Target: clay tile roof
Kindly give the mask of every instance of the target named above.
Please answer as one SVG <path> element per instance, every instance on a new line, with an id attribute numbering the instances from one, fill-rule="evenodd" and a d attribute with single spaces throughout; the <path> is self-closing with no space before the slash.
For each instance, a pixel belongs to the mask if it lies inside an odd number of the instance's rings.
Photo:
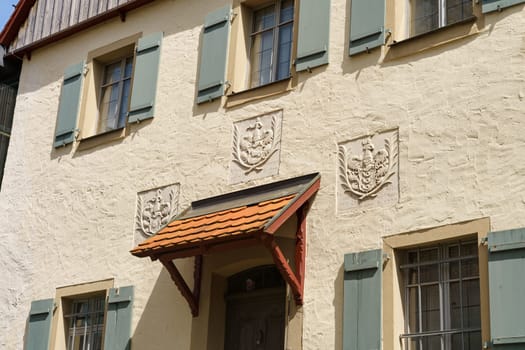
<path id="1" fill-rule="evenodd" d="M 130 252 L 134 255 L 141 257 L 149 256 L 153 258 L 160 254 L 183 251 L 194 248 L 202 248 L 209 244 L 216 244 L 255 237 L 256 234 L 261 233 L 273 222 L 288 209 L 297 210 L 292 207 L 295 202 L 300 206 L 317 191 L 319 183 L 319 174 L 314 174 L 296 178 L 237 192 L 192 203 L 192 207 L 159 231 L 156 235 L 141 243 Z M 318 185 L 312 189 L 314 184 Z M 310 191 L 305 195 L 306 190 Z"/>

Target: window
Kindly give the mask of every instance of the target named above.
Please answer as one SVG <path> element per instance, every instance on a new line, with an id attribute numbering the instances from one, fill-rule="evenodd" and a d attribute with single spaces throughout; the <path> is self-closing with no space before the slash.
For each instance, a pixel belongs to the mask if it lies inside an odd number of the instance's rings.
<path id="1" fill-rule="evenodd" d="M 101 86 L 101 99 L 99 109 L 98 132 L 101 133 L 121 128 L 125 126 L 129 104 L 129 99 L 133 66 L 133 56 L 125 57 L 113 63 L 106 65 L 104 68 L 103 80 Z"/>
<path id="2" fill-rule="evenodd" d="M 147 119 L 153 118 L 157 85 L 161 46 L 163 34 L 159 32 L 143 36 L 139 34 L 133 35 L 89 52 L 85 61 L 69 66 L 65 71 L 59 103 L 54 146 L 58 147 L 67 145 L 77 140 L 87 147 L 94 146 L 101 142 L 108 141 L 125 136 L 124 128 L 127 124 L 140 122 Z M 96 136 L 97 142 L 91 137 Z M 104 134 L 107 137 L 97 137 Z"/>
<path id="3" fill-rule="evenodd" d="M 471 0 L 411 0 L 411 8 L 412 6 L 411 17 L 412 17 L 410 26 L 411 30 L 411 36 L 417 35 L 456 23 L 473 16 L 473 6 Z"/>
<path id="4" fill-rule="evenodd" d="M 465 242 L 461 241 L 428 247 L 412 249 L 402 252 L 402 263 L 400 267 L 403 280 L 403 289 L 405 324 L 405 333 L 401 337 L 404 342 L 404 350 L 438 349 L 443 350 L 468 350 L 481 349 L 481 332 L 480 291 L 478 261 L 477 240 Z"/>
<path id="5" fill-rule="evenodd" d="M 277 94 L 287 90 L 291 87 L 290 80 L 297 72 L 307 71 L 311 72 L 313 68 L 327 64 L 328 60 L 330 1 L 308 0 L 301 0 L 301 6 L 297 6 L 299 0 L 233 0 L 233 7 L 228 5 L 211 12 L 204 18 L 198 73 L 198 89 L 196 99 L 198 104 L 212 101 L 228 94 L 227 107 L 237 105 L 247 101 Z"/>
<path id="6" fill-rule="evenodd" d="M 16 88 L 4 84 L 0 84 L 0 186 L 2 181 L 10 137 L 16 98 Z"/>
<path id="7" fill-rule="evenodd" d="M 105 295 L 81 299 L 74 299 L 70 301 L 70 305 L 71 313 L 64 316 L 68 326 L 67 335 L 67 350 L 82 350 L 86 349 L 93 350 L 99 350 L 102 348 L 103 338 L 105 306 Z"/>
<path id="8" fill-rule="evenodd" d="M 251 82 L 250 87 L 256 87 L 287 78 L 290 76 L 290 70 L 293 29 L 294 9 L 294 4 L 293 0 L 282 0 L 253 12 L 253 27 L 251 35 Z"/>

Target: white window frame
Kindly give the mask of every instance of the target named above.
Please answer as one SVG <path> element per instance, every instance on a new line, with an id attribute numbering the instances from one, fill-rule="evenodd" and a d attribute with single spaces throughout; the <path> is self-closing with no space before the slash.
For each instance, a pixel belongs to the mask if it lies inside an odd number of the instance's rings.
<path id="1" fill-rule="evenodd" d="M 293 0 L 293 15 L 292 19 L 282 23 L 280 21 L 281 4 L 283 0 L 274 0 L 274 1 L 266 3 L 253 9 L 251 15 L 251 29 L 249 34 L 250 40 L 250 44 L 248 58 L 248 89 L 256 88 L 282 80 L 288 79 L 292 73 L 292 64 L 295 24 L 295 12 L 296 2 Z M 254 48 L 254 37 L 268 31 L 273 31 L 273 38 L 270 80 L 268 83 L 260 84 L 261 83 L 254 84 L 253 79 L 254 71 L 254 64 L 252 55 Z M 281 27 L 291 24 L 292 30 L 292 35 L 290 53 L 290 58 L 289 73 L 286 78 L 278 79 L 277 78 L 279 47 L 279 34 Z M 259 31 L 254 31 L 255 21 L 255 16 L 256 12 L 269 7 L 274 6 L 275 22 L 273 26 Z M 260 81 L 260 73 L 258 76 Z"/>

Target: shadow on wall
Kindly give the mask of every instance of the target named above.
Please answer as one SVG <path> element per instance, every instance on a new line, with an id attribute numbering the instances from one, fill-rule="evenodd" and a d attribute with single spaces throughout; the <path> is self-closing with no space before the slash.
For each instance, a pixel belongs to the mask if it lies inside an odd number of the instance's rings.
<path id="1" fill-rule="evenodd" d="M 162 268 L 161 271 L 142 312 L 132 337 L 132 349 L 139 349 L 157 350 L 174 349 L 189 349 L 191 341 L 191 333 L 192 317 L 187 303 L 180 293 L 171 279 L 166 269 Z"/>
<path id="2" fill-rule="evenodd" d="M 338 270 L 337 275 L 334 281 L 334 297 L 333 304 L 335 312 L 334 313 L 335 321 L 334 319 L 335 329 L 335 349 L 343 349 L 343 342 L 342 344 L 343 337 L 343 311 L 344 307 L 343 303 L 344 299 L 343 291 L 344 269 L 344 265 L 341 265 Z"/>

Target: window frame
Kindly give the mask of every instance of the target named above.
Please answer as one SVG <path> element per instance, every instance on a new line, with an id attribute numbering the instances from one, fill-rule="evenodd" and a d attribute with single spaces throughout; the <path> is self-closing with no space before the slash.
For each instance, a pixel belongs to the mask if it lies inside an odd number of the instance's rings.
<path id="1" fill-rule="evenodd" d="M 487 217 L 479 219 L 394 235 L 383 238 L 383 250 L 390 258 L 389 262 L 385 265 L 383 273 L 383 293 L 382 297 L 383 311 L 383 349 L 403 350 L 403 345 L 399 337 L 405 333 L 405 321 L 403 297 L 403 278 L 401 269 L 402 261 L 402 252 L 415 247 L 428 247 L 440 244 L 475 239 L 478 244 L 478 256 L 481 323 L 481 343 L 490 342 L 489 294 L 488 269 L 488 250 L 484 243 L 490 229 L 490 221 Z"/>
<path id="2" fill-rule="evenodd" d="M 437 10 L 438 9 L 437 15 L 438 23 L 436 27 L 430 28 L 427 30 L 417 32 L 415 29 L 415 20 L 416 2 L 421 0 L 406 0 L 410 3 L 407 5 L 409 9 L 409 15 L 407 19 L 408 34 L 408 38 L 414 37 L 445 28 L 469 19 L 474 16 L 474 5 L 473 1 L 469 0 L 461 0 L 461 4 L 470 2 L 471 7 L 471 11 L 470 15 L 464 17 L 457 21 L 451 23 L 447 23 L 448 19 L 447 9 L 448 10 L 447 4 L 450 0 L 434 0 L 438 2 Z M 428 18 L 428 15 L 424 16 Z"/>
<path id="3" fill-rule="evenodd" d="M 405 318 L 405 333 L 400 336 L 404 349 L 411 349 L 409 342 L 414 341 L 421 342 L 427 337 L 445 337 L 445 348 L 450 349 L 451 336 L 459 334 L 463 337 L 465 333 L 481 332 L 481 327 L 469 328 L 463 325 L 464 313 L 463 295 L 464 289 L 463 285 L 465 281 L 478 281 L 477 293 L 479 294 L 479 262 L 478 253 L 469 255 L 462 255 L 461 248 L 468 244 L 476 244 L 477 240 L 473 236 L 474 240 L 464 239 L 456 241 L 449 241 L 433 245 L 413 247 L 399 252 L 402 262 L 399 266 L 402 278 L 402 287 L 403 307 Z M 422 305 L 422 287 L 438 286 L 439 300 L 439 329 L 423 330 L 424 312 Z M 452 303 L 450 293 L 451 283 L 458 283 L 460 305 L 459 309 L 461 324 L 459 328 L 452 328 L 452 318 L 449 310 Z M 462 276 L 462 262 L 475 259 L 478 272 L 475 276 Z M 427 270 L 430 266 L 436 274 L 438 280 L 426 281 L 421 281 L 423 269 Z M 437 252 L 437 259 L 429 261 L 421 261 L 421 252 L 432 250 Z M 411 307 L 409 290 L 415 287 L 417 291 L 417 304 L 414 311 Z M 455 279 L 449 276 L 451 263 L 458 263 L 458 275 Z M 412 313 L 417 314 L 415 318 L 419 323 L 416 330 L 410 329 Z M 449 256 L 448 248 L 458 246 L 458 257 Z M 412 263 L 407 261 L 410 253 L 416 253 L 417 261 Z M 415 281 L 408 281 L 411 270 L 417 277 Z M 481 321 L 481 313 L 478 320 Z"/>
<path id="4" fill-rule="evenodd" d="M 292 47 L 290 49 L 288 77 L 280 78 L 277 77 L 279 65 L 278 58 L 280 51 L 280 41 L 279 36 L 282 27 L 292 23 L 292 38 L 291 45 L 293 47 L 294 34 L 296 29 L 294 21 L 296 23 L 295 10 L 296 2 L 293 0 L 293 11 L 294 15 L 292 19 L 281 23 L 281 16 L 282 2 L 286 0 L 274 0 L 251 9 L 251 25 L 252 29 L 249 35 L 251 43 L 249 49 L 248 71 L 249 73 L 248 79 L 249 79 L 248 89 L 252 89 L 260 87 L 280 81 L 290 79 L 293 64 L 292 66 Z M 253 79 L 254 71 L 254 57 L 252 57 L 254 46 L 254 41 L 256 36 L 269 31 L 273 32 L 272 55 L 271 57 L 272 61 L 270 76 L 270 81 L 266 83 L 254 85 Z M 275 21 L 273 26 L 257 31 L 255 29 L 255 18 L 256 12 L 263 10 L 270 7 L 273 7 Z M 262 75 L 258 74 L 259 79 L 260 81 Z"/>
<path id="5" fill-rule="evenodd" d="M 275 80 L 267 84 L 251 87 L 251 35 L 253 27 L 253 14 L 256 10 L 281 1 L 279 0 L 234 0 L 232 7 L 233 18 L 231 27 L 230 38 L 228 45 L 228 57 L 226 71 L 227 88 L 225 93 L 226 99 L 225 108 L 234 107 L 252 101 L 283 93 L 292 89 L 297 85 L 297 74 L 294 63 L 297 56 L 297 46 L 298 34 L 299 12 L 298 0 L 294 0 L 291 52 L 290 57 L 290 71 L 289 76 L 283 79 Z"/>
<path id="6" fill-rule="evenodd" d="M 56 290 L 55 300 L 56 310 L 53 314 L 50 337 L 50 349 L 61 350 L 68 350 L 69 322 L 68 324 L 67 315 L 70 314 L 71 306 L 75 300 L 86 299 L 94 297 L 104 297 L 104 326 L 102 330 L 102 348 L 104 343 L 106 319 L 107 318 L 109 290 L 114 287 L 114 278 L 104 280 L 73 285 L 58 287 Z"/>
<path id="7" fill-rule="evenodd" d="M 74 297 L 68 301 L 71 313 L 63 315 L 67 325 L 69 324 L 66 331 L 67 345 L 67 350 L 73 350 L 81 344 L 75 344 L 76 329 L 77 331 L 76 321 L 81 318 L 92 319 L 93 316 L 100 320 L 97 316 L 102 316 L 102 322 L 90 325 L 89 322 L 83 327 L 83 343 L 82 348 L 85 348 L 87 344 L 89 349 L 101 349 L 104 341 L 104 332 L 106 321 L 106 294 L 99 294 L 83 297 Z M 74 312 L 77 304 L 86 302 L 88 306 L 88 310 L 83 312 Z M 95 347 L 95 344 L 89 341 L 93 341 L 93 336 L 100 333 L 98 347 Z M 102 308 L 91 309 L 92 306 L 96 306 L 101 303 Z"/>
<path id="8" fill-rule="evenodd" d="M 125 55 L 111 62 L 106 63 L 102 71 L 102 77 L 99 89 L 100 90 L 99 94 L 100 98 L 98 102 L 97 134 L 101 134 L 120 129 L 126 126 L 127 122 L 127 113 L 129 112 L 132 82 L 135 67 L 134 62 L 135 54 L 130 55 Z M 118 119 L 116 128 L 110 128 L 106 125 L 105 130 L 101 129 L 102 124 L 106 124 L 108 120 L 108 116 L 102 116 L 103 106 L 103 98 L 105 90 L 113 85 L 118 85 L 117 109 L 116 114 Z M 108 68 L 116 63 L 120 63 L 120 67 L 121 75 L 117 81 L 105 83 L 104 82 Z M 126 81 L 129 81 L 128 100 L 126 104 L 126 116 L 124 119 L 124 125 L 120 125 L 120 116 L 121 112 L 124 87 Z M 127 63 L 131 57 L 131 72 L 129 78 L 125 75 Z"/>
<path id="9" fill-rule="evenodd" d="M 102 95 L 102 88 L 105 70 L 106 66 L 129 57 L 133 57 L 129 96 L 127 108 L 129 110 L 132 93 L 132 88 L 136 65 L 136 48 L 139 40 L 143 37 L 142 32 L 140 32 L 109 44 L 89 52 L 87 56 L 86 65 L 86 73 L 81 93 L 80 111 L 77 125 L 79 129 L 78 141 L 80 141 L 79 150 L 87 149 L 98 145 L 102 143 L 109 142 L 120 139 L 126 136 L 128 124 L 127 116 L 123 127 L 117 128 L 112 130 L 100 131 Z"/>

